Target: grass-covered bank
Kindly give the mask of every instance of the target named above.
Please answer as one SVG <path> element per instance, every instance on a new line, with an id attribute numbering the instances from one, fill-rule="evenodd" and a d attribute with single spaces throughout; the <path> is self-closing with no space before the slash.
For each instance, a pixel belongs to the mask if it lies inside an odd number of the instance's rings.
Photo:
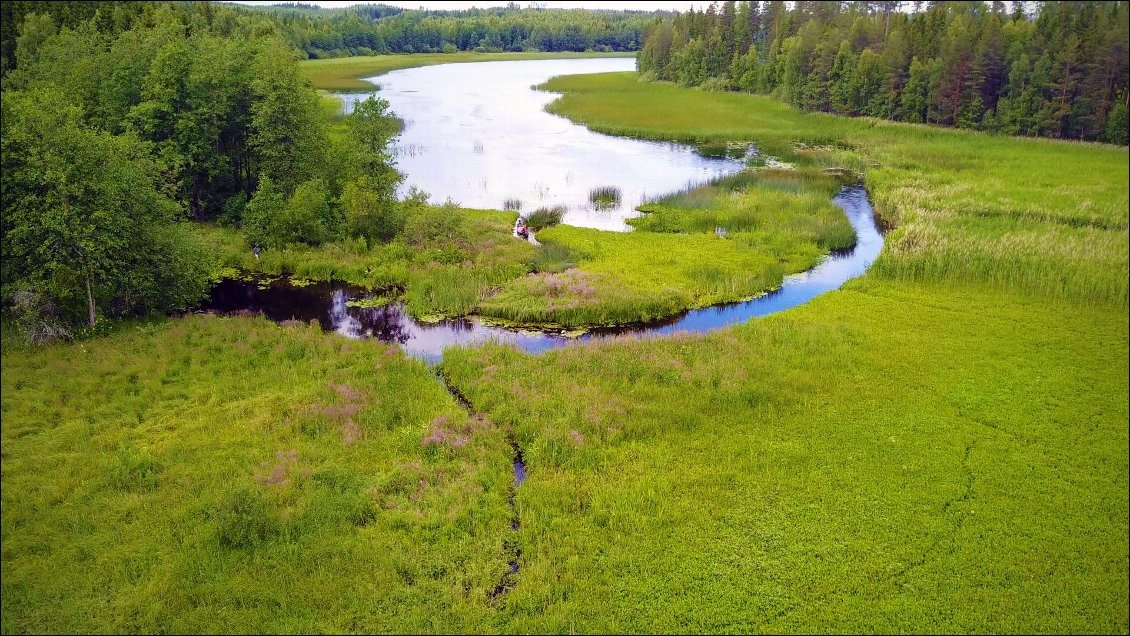
<path id="1" fill-rule="evenodd" d="M 532 476 L 518 497 L 524 570 L 507 606 L 510 631 L 881 632 L 1125 633 L 1128 627 L 1128 472 L 1127 153 L 1112 147 L 1000 138 L 920 127 L 803 114 L 766 99 L 638 83 L 630 74 L 556 78 L 549 87 L 568 93 L 551 108 L 599 130 L 661 139 L 750 141 L 801 166 L 860 165 L 881 215 L 897 228 L 871 274 L 793 310 L 710 335 L 610 342 L 529 356 L 501 347 L 449 351 L 442 366 L 457 387 L 494 420 L 515 425 Z M 702 221 L 673 209 L 665 216 L 678 224 Z"/>
<path id="2" fill-rule="evenodd" d="M 468 417 L 421 362 L 408 359 L 394 345 L 339 339 L 306 324 L 279 326 L 262 319 L 191 316 L 75 344 L 15 351 L 5 336 L 2 379 L 3 527 L 3 633 L 131 632 L 144 633 L 489 631 L 493 623 L 488 597 L 507 567 L 510 511 L 506 505 L 512 478 L 506 434 L 489 422 Z"/>
<path id="3" fill-rule="evenodd" d="M 237 230 L 213 226 L 199 226 L 199 232 L 217 255 L 220 265 L 232 274 L 239 272 L 294 276 L 318 280 L 336 280 L 375 290 L 402 289 L 408 311 L 417 317 L 460 316 L 474 313 L 483 299 L 494 293 L 495 289 L 530 272 L 536 252 L 531 244 L 510 235 L 517 213 L 511 212 L 459 209 L 452 206 L 418 206 L 412 210 L 400 236 L 392 242 L 369 245 L 364 240 L 342 241 L 317 247 L 293 245 L 280 249 L 263 250 L 257 260 L 243 235 Z"/>
<path id="4" fill-rule="evenodd" d="M 443 371 L 491 420 L 515 426 L 531 475 L 519 495 L 523 570 L 506 608 L 507 632 L 880 632 L 1126 633 L 1127 625 L 1127 321 L 1124 309 L 1047 303 L 1045 298 L 972 287 L 867 278 L 798 308 L 710 335 L 610 342 L 530 356 L 503 347 L 447 351 Z"/>
<path id="5" fill-rule="evenodd" d="M 395 70 L 438 64 L 474 62 L 607 57 L 634 57 L 635 53 L 573 52 L 560 52 L 482 53 L 464 51 L 452 53 L 433 53 L 401 54 L 306 60 L 299 63 L 299 67 L 303 73 L 318 89 L 339 92 L 350 92 L 372 90 L 374 86 L 363 79 Z"/>
<path id="6" fill-rule="evenodd" d="M 856 238 L 842 211 L 829 201 L 840 185 L 834 178 L 793 171 L 757 170 L 667 197 L 647 208 L 653 212 L 632 222 L 641 228 L 628 234 L 557 225 L 540 231 L 538 248 L 511 235 L 517 212 L 461 209 L 453 206 L 414 206 L 408 211 L 404 230 L 393 242 L 368 244 L 358 239 L 312 247 L 300 245 L 264 250 L 256 260 L 245 237 L 235 229 L 201 225 L 198 232 L 217 255 L 222 271 L 297 276 L 301 278 L 341 281 L 376 290 L 401 289 L 409 312 L 421 319 L 478 315 L 507 323 L 572 329 L 653 321 L 690 309 L 751 298 L 780 286 L 785 275 L 813 267 L 828 250 L 853 246 Z M 726 239 L 713 234 L 718 226 L 727 228 Z"/>
<path id="7" fill-rule="evenodd" d="M 565 94 L 548 109 L 601 132 L 657 139 L 692 141 L 750 141 L 772 154 L 813 167 L 837 166 L 863 171 L 878 213 L 898 230 L 888 237 L 887 247 L 875 267 L 875 274 L 903 280 L 942 280 L 987 283 L 1001 289 L 1021 288 L 1053 297 L 1126 306 L 1130 264 L 1127 250 L 1130 166 L 1126 147 L 1002 137 L 941 128 L 805 113 L 768 98 L 743 94 L 706 92 L 663 83 L 641 83 L 632 72 L 553 78 L 544 87 Z"/>

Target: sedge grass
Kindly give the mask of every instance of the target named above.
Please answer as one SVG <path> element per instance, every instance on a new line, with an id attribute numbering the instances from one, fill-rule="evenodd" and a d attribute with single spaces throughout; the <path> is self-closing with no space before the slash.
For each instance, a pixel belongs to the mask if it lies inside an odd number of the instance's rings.
<path id="1" fill-rule="evenodd" d="M 523 566 L 520 584 L 508 596 L 505 631 L 535 633 L 729 632 L 1036 633 L 1125 632 L 1128 547 L 1127 316 L 1118 308 L 1049 303 L 1042 297 L 978 287 L 866 277 L 793 310 L 710 334 L 638 339 L 631 336 L 529 356 L 505 346 L 448 349 L 441 366 L 461 392 L 494 420 L 513 425 L 531 476 L 518 495 Z"/>
<path id="2" fill-rule="evenodd" d="M 5 633 L 131 632 L 140 633 L 491 631 L 489 595 L 507 568 L 510 513 L 506 501 L 512 476 L 505 433 L 488 422 L 470 418 L 420 362 L 406 358 L 396 347 L 372 341 L 350 341 L 323 334 L 317 325 L 278 326 L 262 318 L 224 318 L 196 315 L 71 344 L 25 350 L 5 347 L 2 360 L 3 528 L 2 626 Z"/>

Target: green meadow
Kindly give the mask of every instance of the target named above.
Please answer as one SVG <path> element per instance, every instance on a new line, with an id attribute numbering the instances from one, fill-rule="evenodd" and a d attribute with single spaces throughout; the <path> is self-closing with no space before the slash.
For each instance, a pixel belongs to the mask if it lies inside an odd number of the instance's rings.
<path id="1" fill-rule="evenodd" d="M 548 108 L 597 131 L 628 136 L 696 142 L 743 141 L 757 144 L 766 153 L 801 166 L 841 168 L 866 173 L 866 182 L 878 213 L 889 226 L 896 227 L 873 274 L 895 279 L 986 283 L 1003 290 L 1023 289 L 1052 297 L 1126 306 L 1130 266 L 1127 247 L 1130 174 L 1126 147 L 994 136 L 944 128 L 806 113 L 769 98 L 735 93 L 713 93 L 662 83 L 640 83 L 633 72 L 557 77 L 542 87 L 566 94 Z"/>
<path id="2" fill-rule="evenodd" d="M 309 325 L 195 315 L 123 326 L 108 335 L 33 350 L 5 331 L 2 347 L 2 631 L 366 632 L 1125 633 L 1130 629 L 1130 485 L 1128 150 L 1114 146 L 1008 138 L 919 126 L 802 113 L 770 99 L 642 82 L 624 73 L 555 78 L 546 87 L 565 94 L 550 109 L 599 131 L 655 139 L 756 144 L 771 160 L 763 168 L 652 203 L 627 235 L 556 225 L 539 232 L 540 249 L 509 236 L 515 213 L 426 208 L 423 222 L 389 245 L 348 244 L 266 251 L 257 262 L 237 232 L 202 228 L 222 268 L 399 287 L 415 315 L 475 313 L 519 321 L 583 324 L 629 320 L 755 294 L 854 239 L 829 199 L 839 182 L 827 172 L 862 174 L 888 235 L 884 251 L 867 275 L 797 308 L 704 335 L 611 339 L 530 355 L 500 344 L 448 350 L 437 370 L 474 411 L 467 411 L 424 366 L 385 344 L 344 340 Z M 372 72 L 362 59 L 317 61 L 323 87 Z M 514 492 L 511 439 L 522 449 L 529 478 Z"/>
<path id="3" fill-rule="evenodd" d="M 264 319 L 190 316 L 157 324 L 126 325 L 108 337 L 37 349 L 19 349 L 5 333 L 0 408 L 3 414 L 3 632 L 8 633 L 128 632 L 139 633 L 482 631 L 494 623 L 489 598 L 511 558 L 502 540 L 511 522 L 507 502 L 513 478 L 505 432 L 487 420 L 469 417 L 421 362 L 407 359 L 396 346 L 328 337 L 314 324 L 277 325 Z"/>

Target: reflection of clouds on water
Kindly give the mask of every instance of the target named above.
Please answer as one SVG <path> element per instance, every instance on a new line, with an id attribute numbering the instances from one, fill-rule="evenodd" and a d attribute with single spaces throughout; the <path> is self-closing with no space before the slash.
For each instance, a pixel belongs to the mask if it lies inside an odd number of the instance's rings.
<path id="1" fill-rule="evenodd" d="M 394 71 L 379 77 L 383 88 L 378 94 L 390 102 L 392 112 L 412 123 L 401 132 L 397 154 L 398 168 L 407 175 L 405 182 L 428 192 L 438 201 L 450 198 L 469 208 L 494 208 L 502 196 L 516 197 L 538 205 L 563 205 L 567 209 L 562 223 L 618 231 L 630 230 L 623 219 L 639 215 L 631 204 L 645 199 L 644 193 L 667 193 L 686 181 L 699 183 L 742 169 L 742 163 L 731 159 L 702 157 L 686 145 L 609 136 L 593 132 L 544 111 L 544 106 L 559 95 L 530 89 L 555 75 L 634 70 L 634 60 L 626 57 L 564 60 L 513 61 L 430 66 Z M 600 211 L 588 200 L 589 190 L 615 181 L 623 190 L 623 201 Z M 348 102 L 362 96 L 346 95 Z"/>

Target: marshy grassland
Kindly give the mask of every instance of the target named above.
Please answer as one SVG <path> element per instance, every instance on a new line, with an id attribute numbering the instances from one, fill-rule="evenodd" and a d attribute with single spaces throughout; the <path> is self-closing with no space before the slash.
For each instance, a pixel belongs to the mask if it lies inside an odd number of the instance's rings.
<path id="1" fill-rule="evenodd" d="M 1024 289 L 1051 297 L 1126 306 L 1130 264 L 1128 257 L 1128 161 L 1125 147 L 993 136 L 949 129 L 801 112 L 771 98 L 734 93 L 713 93 L 662 83 L 641 83 L 632 72 L 557 77 L 542 86 L 547 90 L 566 93 L 548 109 L 603 133 L 692 142 L 753 142 L 766 153 L 803 167 L 835 167 L 866 174 L 866 182 L 878 212 L 886 223 L 895 228 L 873 273 L 894 279 L 960 281 L 991 285 L 1003 290 Z"/>
<path id="2" fill-rule="evenodd" d="M 418 205 L 409 215 L 417 232 L 409 231 L 390 243 L 369 245 L 359 240 L 263 251 L 257 260 L 242 233 L 229 227 L 198 226 L 199 233 L 217 257 L 217 277 L 253 273 L 341 281 L 376 290 L 400 290 L 408 312 L 421 320 L 476 315 L 498 322 L 534 324 L 544 327 L 574 329 L 652 321 L 694 308 L 751 298 L 779 286 L 785 275 L 813 267 L 828 250 L 853 246 L 856 238 L 841 210 L 829 202 L 840 182 L 822 175 L 758 170 L 672 195 L 648 206 L 653 213 L 631 221 L 640 228 L 627 234 L 554 224 L 539 231 L 539 248 L 510 235 L 518 212 L 461 209 L 455 206 Z M 530 225 L 539 228 L 560 219 L 561 211 L 547 208 L 527 214 Z M 713 234 L 719 224 L 729 229 L 725 240 Z"/>
<path id="3" fill-rule="evenodd" d="M 508 601 L 512 631 L 972 632 L 1126 632 L 1128 623 L 1128 483 L 1127 149 L 1003 138 L 921 127 L 802 114 L 767 99 L 640 83 L 630 74 L 557 78 L 548 87 L 567 94 L 550 108 L 598 130 L 660 139 L 749 141 L 799 166 L 862 165 L 879 214 L 895 228 L 871 273 L 798 308 L 705 336 L 618 340 L 531 356 L 503 347 L 449 350 L 441 366 L 454 384 L 492 420 L 515 426 L 532 476 L 518 496 L 524 573 Z"/>
<path id="4" fill-rule="evenodd" d="M 236 275 L 241 272 L 274 275 L 290 275 L 308 279 L 341 281 L 375 290 L 400 289 L 408 311 L 420 318 L 466 315 L 475 312 L 481 301 L 497 288 L 522 276 L 531 270 L 536 251 L 532 245 L 511 236 L 511 230 L 517 217 L 517 212 L 471 210 L 448 206 L 421 205 L 408 214 L 415 219 L 398 239 L 390 243 L 369 245 L 363 240 L 337 242 L 317 247 L 293 245 L 277 250 L 264 250 L 256 260 L 243 234 L 235 229 L 212 226 L 199 226 L 199 232 L 217 256 L 219 275 Z"/>
<path id="5" fill-rule="evenodd" d="M 3 442 L 3 632 L 406 632 L 490 630 L 495 616 L 488 600 L 511 558 L 502 542 L 511 520 L 507 502 L 513 478 L 505 431 L 467 414 L 421 362 L 409 359 L 394 345 L 326 337 L 315 324 L 278 325 L 261 318 L 222 318 L 196 315 L 157 324 L 127 325 L 111 336 L 32 350 L 15 348 L 9 333 L 4 339 L 2 384 Z"/>
<path id="6" fill-rule="evenodd" d="M 1101 145 L 1029 140 L 802 113 L 766 98 L 641 83 L 630 73 L 555 78 L 547 87 L 566 94 L 550 108 L 596 130 L 656 139 L 753 143 L 796 169 L 763 169 L 655 202 L 627 235 L 557 225 L 540 232 L 538 249 L 509 235 L 517 212 L 422 210 L 437 217 L 387 246 L 339 245 L 264 252 L 257 262 L 237 233 L 221 228 L 202 228 L 224 268 L 344 280 L 372 287 L 400 286 L 414 314 L 471 312 L 552 321 L 614 309 L 621 315 L 748 293 L 757 277 L 799 268 L 851 240 L 828 201 L 837 184 L 824 167 L 861 173 L 889 233 L 883 253 L 868 274 L 797 308 L 705 335 L 612 339 L 530 355 L 500 344 L 448 350 L 438 370 L 480 417 L 471 416 L 422 365 L 388 345 L 322 334 L 316 326 L 197 315 L 121 327 L 110 335 L 32 350 L 2 339 L 3 631 L 260 632 L 877 632 L 1126 633 L 1130 622 L 1130 488 L 1127 150 Z M 508 507 L 513 482 L 511 436 L 522 449 L 529 476 Z M 520 568 L 507 591 L 495 592 L 518 551 Z M 598 289 L 613 292 L 602 307 L 584 304 Z"/>

